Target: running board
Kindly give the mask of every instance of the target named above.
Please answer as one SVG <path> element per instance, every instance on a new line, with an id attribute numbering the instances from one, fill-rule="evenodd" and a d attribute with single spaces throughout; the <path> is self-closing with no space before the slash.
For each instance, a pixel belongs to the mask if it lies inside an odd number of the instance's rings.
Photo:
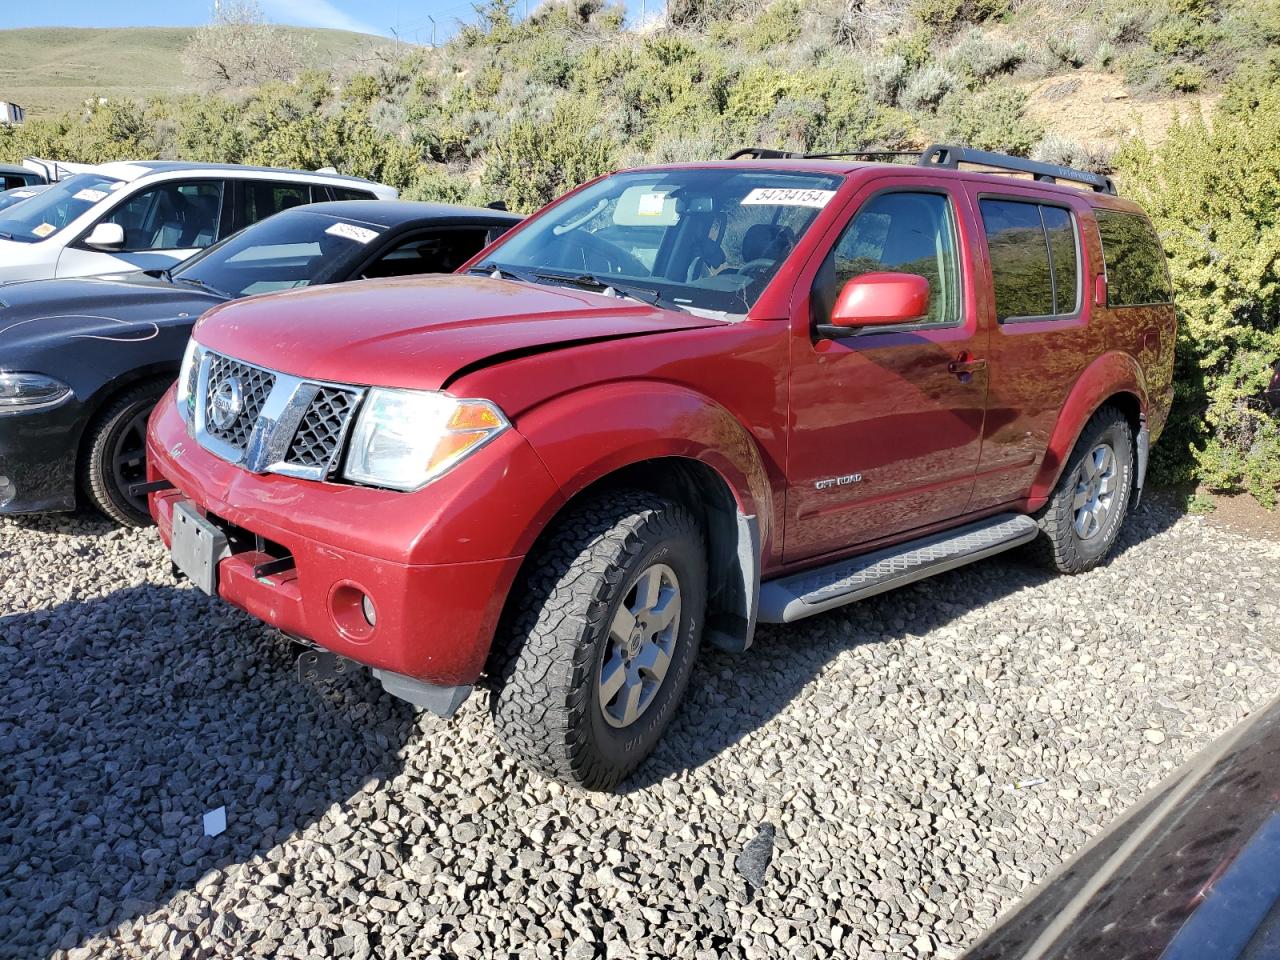
<path id="1" fill-rule="evenodd" d="M 758 620 L 769 623 L 788 623 L 893 589 L 998 553 L 1034 539 L 1040 530 L 1036 522 L 1026 515 L 1009 513 L 999 515 L 923 538 L 764 583 L 761 587 Z"/>

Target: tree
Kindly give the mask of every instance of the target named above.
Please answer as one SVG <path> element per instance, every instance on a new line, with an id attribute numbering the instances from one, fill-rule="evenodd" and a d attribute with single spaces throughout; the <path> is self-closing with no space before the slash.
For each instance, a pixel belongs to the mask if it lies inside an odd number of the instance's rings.
<path id="1" fill-rule="evenodd" d="M 226 0 L 216 5 L 213 22 L 195 31 L 183 51 L 182 57 L 186 74 L 203 87 L 216 90 L 237 89 L 257 86 L 272 80 L 292 81 L 302 70 L 311 44 L 266 21 L 256 0 Z"/>

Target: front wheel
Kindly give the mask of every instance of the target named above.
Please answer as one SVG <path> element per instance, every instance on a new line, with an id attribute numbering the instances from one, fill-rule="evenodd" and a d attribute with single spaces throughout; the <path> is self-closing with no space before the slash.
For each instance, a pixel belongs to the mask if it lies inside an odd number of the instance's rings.
<path id="1" fill-rule="evenodd" d="M 1038 519 L 1043 533 L 1034 545 L 1043 563 L 1063 573 L 1072 574 L 1088 571 L 1102 562 L 1115 543 L 1132 498 L 1134 479 L 1134 443 L 1132 429 L 1126 417 L 1114 407 L 1102 407 L 1087 423 L 1049 500 Z"/>
<path id="2" fill-rule="evenodd" d="M 492 710 L 499 735 L 510 751 L 547 775 L 591 789 L 611 789 L 636 767 L 652 749 L 678 707 L 689 678 L 699 643 L 706 599 L 706 556 L 701 527 L 683 505 L 645 492 L 624 491 L 600 496 L 568 512 L 528 560 L 500 637 L 507 661 L 501 668 Z"/>
<path id="3" fill-rule="evenodd" d="M 166 384 L 152 383 L 134 387 L 110 403 L 89 428 L 84 455 L 82 483 L 85 492 L 99 510 L 118 523 L 128 526 L 144 526 L 151 523 L 146 495 L 136 496 L 129 493 L 130 486 L 146 481 L 145 445 L 148 419 Z"/>

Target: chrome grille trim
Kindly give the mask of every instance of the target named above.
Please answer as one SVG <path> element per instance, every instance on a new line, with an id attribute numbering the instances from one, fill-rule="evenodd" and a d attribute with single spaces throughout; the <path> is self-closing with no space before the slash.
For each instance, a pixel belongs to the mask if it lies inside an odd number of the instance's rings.
<path id="1" fill-rule="evenodd" d="M 324 480 L 337 467 L 347 435 L 366 388 L 304 379 L 248 363 L 198 346 L 195 381 L 194 421 L 189 428 L 198 443 L 218 457 L 256 473 L 275 473 L 303 479 Z M 211 421 L 213 391 L 230 376 L 242 378 L 243 408 L 231 426 L 218 430 Z"/>

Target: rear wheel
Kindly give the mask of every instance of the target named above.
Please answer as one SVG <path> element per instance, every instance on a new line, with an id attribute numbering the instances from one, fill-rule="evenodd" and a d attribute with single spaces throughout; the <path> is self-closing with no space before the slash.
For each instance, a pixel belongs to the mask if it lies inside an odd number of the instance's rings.
<path id="1" fill-rule="evenodd" d="M 1113 547 L 1128 509 L 1134 484 L 1134 445 L 1132 429 L 1126 417 L 1118 409 L 1107 406 L 1095 413 L 1086 426 L 1049 501 L 1038 518 L 1043 534 L 1033 545 L 1043 563 L 1063 573 L 1080 573 L 1097 566 Z"/>
<path id="2" fill-rule="evenodd" d="M 652 749 L 678 707 L 689 678 L 699 642 L 705 605 L 706 561 L 702 531 L 690 512 L 678 503 L 644 492 L 619 492 L 602 496 L 570 510 L 527 563 L 503 629 L 506 663 L 498 669 L 500 686 L 492 705 L 498 733 L 509 750 L 548 775 L 592 789 L 611 789 L 637 766 Z"/>
<path id="3" fill-rule="evenodd" d="M 111 402 L 89 429 L 83 467 L 82 486 L 94 505 L 111 519 L 126 526 L 144 526 L 151 523 L 146 495 L 134 496 L 129 493 L 129 486 L 146 481 L 145 443 L 148 418 L 167 385 L 157 382 L 134 387 Z"/>

